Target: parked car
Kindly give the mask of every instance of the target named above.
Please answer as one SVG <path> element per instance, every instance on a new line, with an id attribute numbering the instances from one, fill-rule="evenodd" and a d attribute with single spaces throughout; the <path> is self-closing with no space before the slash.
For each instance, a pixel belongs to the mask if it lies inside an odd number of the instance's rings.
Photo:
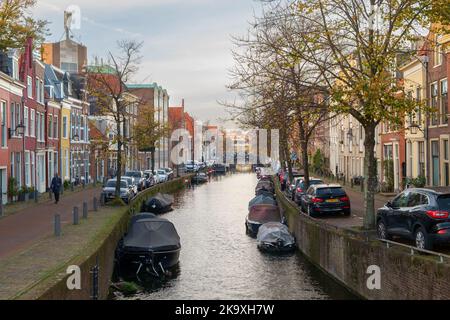
<path id="1" fill-rule="evenodd" d="M 304 179 L 300 179 L 298 180 L 293 192 L 292 199 L 294 201 L 298 204 L 300 204 L 301 198 L 306 192 L 309 186 L 321 184 L 325 184 L 322 180 L 313 178 L 310 178 L 309 185 L 308 187 Z"/>
<path id="2" fill-rule="evenodd" d="M 156 179 L 153 173 L 149 170 L 145 171 L 144 170 L 144 175 L 146 180 L 145 181 L 145 187 L 148 188 L 149 188 L 157 184 Z"/>
<path id="3" fill-rule="evenodd" d="M 323 214 L 342 213 L 347 216 L 350 216 L 351 210 L 350 200 L 345 191 L 340 185 L 335 184 L 325 185 L 327 184 L 311 185 L 306 193 L 301 198 L 301 207 L 302 211 L 313 217 Z"/>
<path id="4" fill-rule="evenodd" d="M 377 229 L 379 238 L 389 240 L 394 236 L 414 240 L 416 247 L 421 249 L 432 250 L 435 244 L 440 243 L 450 243 L 450 220 L 449 216 L 450 206 L 450 193 L 446 192 L 441 192 L 430 189 L 408 189 L 389 202 L 377 211 Z"/>
<path id="5" fill-rule="evenodd" d="M 296 188 L 297 182 L 305 178 L 302 176 L 294 176 L 293 180 L 289 183 L 287 185 L 287 189 L 286 191 L 289 197 L 292 199 Z"/>
<path id="6" fill-rule="evenodd" d="M 172 180 L 174 177 L 174 173 L 172 169 L 170 168 L 160 168 L 164 170 L 165 170 L 168 177 L 168 180 Z"/>
<path id="7" fill-rule="evenodd" d="M 163 183 L 168 181 L 168 177 L 167 172 L 163 169 L 158 169 L 157 172 L 157 174 L 159 178 L 160 183 Z"/>
<path id="8" fill-rule="evenodd" d="M 143 191 L 141 190 L 145 189 L 145 177 L 143 172 L 141 171 L 127 171 L 124 175 L 124 177 L 130 177 L 134 178 L 138 189 L 138 191 Z"/>
<path id="9" fill-rule="evenodd" d="M 185 165 L 185 171 L 188 172 L 195 172 L 199 170 L 200 168 L 198 162 L 193 160 L 188 160 Z"/>
<path id="10" fill-rule="evenodd" d="M 127 203 L 129 203 L 131 199 L 135 196 L 134 192 L 133 187 L 131 184 L 130 186 L 128 181 L 124 179 L 121 180 L 120 189 L 120 195 L 121 199 Z M 109 180 L 108 180 L 102 191 L 102 195 L 104 196 L 105 202 L 106 202 L 115 198 L 115 193 L 117 180 L 115 179 L 111 179 Z"/>
<path id="11" fill-rule="evenodd" d="M 132 190 L 135 195 L 139 192 L 137 186 L 137 184 L 135 178 L 126 176 L 122 176 L 124 177 L 121 177 L 121 181 L 122 180 L 128 181 L 127 182 L 129 186 Z"/>

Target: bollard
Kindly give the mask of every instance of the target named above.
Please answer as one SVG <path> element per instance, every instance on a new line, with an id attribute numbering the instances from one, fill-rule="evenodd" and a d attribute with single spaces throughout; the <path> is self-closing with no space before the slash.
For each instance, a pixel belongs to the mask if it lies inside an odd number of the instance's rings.
<path id="1" fill-rule="evenodd" d="M 361 181 L 361 192 L 364 192 L 364 184 L 365 178 L 362 178 Z"/>
<path id="2" fill-rule="evenodd" d="M 54 219 L 54 234 L 56 237 L 60 237 L 61 235 L 61 216 L 59 214 L 55 214 Z"/>
<path id="3" fill-rule="evenodd" d="M 72 181 L 71 186 L 71 190 L 73 193 L 74 189 L 74 184 Z"/>
<path id="4" fill-rule="evenodd" d="M 103 192 L 101 195 L 100 201 L 100 205 L 102 206 L 105 206 L 106 201 L 105 200 L 106 196 Z"/>
<path id="5" fill-rule="evenodd" d="M 37 190 L 34 191 L 35 194 L 34 199 L 35 199 L 35 203 L 38 203 L 38 200 L 39 194 Z"/>
<path id="6" fill-rule="evenodd" d="M 74 225 L 78 225 L 79 223 L 79 218 L 78 207 L 74 207 L 73 210 L 73 223 Z"/>
<path id="7" fill-rule="evenodd" d="M 94 212 L 97 212 L 98 210 L 97 203 L 97 199 L 95 196 L 93 199 L 93 208 Z"/>
<path id="8" fill-rule="evenodd" d="M 83 219 L 87 219 L 88 217 L 88 204 L 87 202 L 83 202 Z"/>

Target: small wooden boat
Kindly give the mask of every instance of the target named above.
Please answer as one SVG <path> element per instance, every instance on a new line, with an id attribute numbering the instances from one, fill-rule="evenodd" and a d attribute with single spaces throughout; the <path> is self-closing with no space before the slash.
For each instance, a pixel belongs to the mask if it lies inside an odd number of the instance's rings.
<path id="1" fill-rule="evenodd" d="M 268 222 L 283 222 L 283 218 L 279 207 L 274 205 L 266 204 L 262 204 L 258 205 L 255 205 L 250 208 L 249 213 L 246 218 L 246 231 L 249 236 L 255 237 L 258 233 L 260 226 Z"/>

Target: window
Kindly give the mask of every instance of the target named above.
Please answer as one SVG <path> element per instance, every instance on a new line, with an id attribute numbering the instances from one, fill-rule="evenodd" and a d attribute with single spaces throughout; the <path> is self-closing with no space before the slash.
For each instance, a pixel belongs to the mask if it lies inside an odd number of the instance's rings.
<path id="1" fill-rule="evenodd" d="M 425 150 L 424 143 L 425 142 L 421 141 L 419 143 L 418 141 L 419 157 L 419 175 L 424 177 L 425 175 Z"/>
<path id="2" fill-rule="evenodd" d="M 28 107 L 25 106 L 24 109 L 24 121 L 23 125 L 25 126 L 24 131 L 25 136 L 29 136 L 29 111 Z"/>
<path id="3" fill-rule="evenodd" d="M 40 80 L 40 92 L 41 90 L 40 97 L 41 97 L 40 102 L 42 104 L 44 104 L 45 97 L 44 90 L 44 84 L 42 80 Z"/>
<path id="4" fill-rule="evenodd" d="M 40 81 L 37 77 L 35 80 L 35 87 L 36 97 L 36 101 L 39 102 L 41 101 L 41 94 L 40 85 Z"/>
<path id="5" fill-rule="evenodd" d="M 7 145 L 7 119 L 6 106 L 6 102 L 2 101 L 1 104 L 1 111 L 0 109 L 1 117 L 1 133 L 0 131 L 1 137 L 1 147 L 6 147 Z"/>
<path id="6" fill-rule="evenodd" d="M 36 136 L 35 127 L 35 111 L 36 110 L 32 109 L 30 111 L 30 136 L 34 137 Z"/>
<path id="7" fill-rule="evenodd" d="M 59 173 L 58 166 L 58 152 L 54 152 L 54 161 L 53 165 L 54 167 L 54 171 L 55 173 Z"/>
<path id="8" fill-rule="evenodd" d="M 398 196 L 392 203 L 392 207 L 395 208 L 403 208 L 408 206 L 408 203 L 409 193 L 405 192 Z"/>
<path id="9" fill-rule="evenodd" d="M 448 83 L 446 78 L 445 80 L 441 80 L 440 85 L 440 91 L 441 97 L 440 101 L 441 107 L 440 106 L 441 114 L 441 118 L 442 124 L 447 124 L 448 122 L 448 115 L 447 117 L 448 111 Z"/>
<path id="10" fill-rule="evenodd" d="M 48 138 L 52 138 L 53 130 L 53 116 L 51 115 L 49 115 L 48 120 Z"/>
<path id="11" fill-rule="evenodd" d="M 434 66 L 438 66 L 442 64 L 442 58 L 443 54 L 442 49 L 442 44 L 439 43 L 439 35 L 436 35 L 435 37 L 435 41 L 436 45 L 434 53 Z"/>
<path id="12" fill-rule="evenodd" d="M 431 125 L 437 125 L 438 121 L 437 120 L 437 113 L 439 112 L 438 103 L 438 85 L 437 83 L 433 83 L 432 85 L 431 83 L 431 108 L 434 110 L 431 110 L 432 114 L 431 121 Z"/>
<path id="13" fill-rule="evenodd" d="M 35 170 L 35 154 L 32 150 L 31 155 L 31 182 L 34 187 L 36 185 L 35 176 L 36 171 Z"/>
<path id="14" fill-rule="evenodd" d="M 41 129 L 40 122 L 40 114 L 38 111 L 36 114 L 36 136 L 37 140 L 40 140 L 40 127 Z"/>
<path id="15" fill-rule="evenodd" d="M 41 113 L 40 118 L 41 116 L 40 127 L 40 141 L 44 142 L 45 140 L 45 127 L 44 129 L 45 123 L 45 114 Z"/>
<path id="16" fill-rule="evenodd" d="M 31 76 L 27 76 L 27 94 L 29 98 L 33 98 L 33 85 Z"/>
<path id="17" fill-rule="evenodd" d="M 67 116 L 63 116 L 63 122 L 62 126 L 63 128 L 62 127 L 63 138 L 67 138 Z"/>
<path id="18" fill-rule="evenodd" d="M 31 185 L 31 168 L 30 153 L 31 152 L 27 151 L 25 153 L 25 182 L 26 186 L 30 187 Z"/>
<path id="19" fill-rule="evenodd" d="M 10 115 L 11 127 L 9 127 L 13 130 L 15 127 L 15 104 L 13 103 L 11 103 L 10 111 Z M 12 134 L 14 134 L 13 132 Z"/>
<path id="20" fill-rule="evenodd" d="M 53 136 L 56 140 L 58 137 L 58 116 L 55 115 L 53 119 Z"/>

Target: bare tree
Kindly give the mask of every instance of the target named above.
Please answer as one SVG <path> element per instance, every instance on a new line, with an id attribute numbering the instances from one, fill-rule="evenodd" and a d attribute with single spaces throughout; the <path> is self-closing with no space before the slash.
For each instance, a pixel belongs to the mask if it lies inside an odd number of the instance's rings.
<path id="1" fill-rule="evenodd" d="M 115 128 L 115 135 L 113 143 L 117 146 L 117 172 L 116 176 L 117 180 L 115 194 L 118 199 L 120 196 L 120 184 L 122 176 L 122 169 L 125 164 L 126 159 L 123 158 L 123 152 L 127 147 L 130 142 L 130 138 L 129 131 L 131 127 L 129 120 L 132 117 L 136 107 L 141 103 L 137 97 L 133 95 L 126 85 L 126 83 L 130 82 L 137 72 L 141 58 L 140 53 L 143 43 L 134 41 L 123 40 L 117 42 L 118 52 L 117 56 L 109 51 L 107 63 L 103 63 L 99 65 L 91 66 L 87 71 L 87 75 L 88 92 L 96 114 L 102 116 L 109 117 L 113 120 Z"/>

